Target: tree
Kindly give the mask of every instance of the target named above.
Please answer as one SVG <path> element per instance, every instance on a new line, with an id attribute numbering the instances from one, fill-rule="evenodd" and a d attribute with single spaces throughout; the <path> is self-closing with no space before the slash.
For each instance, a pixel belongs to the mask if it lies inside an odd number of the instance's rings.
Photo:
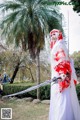
<path id="1" fill-rule="evenodd" d="M 18 56 L 17 61 L 17 63 L 14 70 L 13 74 L 11 78 L 10 83 L 13 83 L 14 79 L 16 76 L 19 69 L 20 65 L 22 62 L 20 59 L 20 56 Z"/>
<path id="2" fill-rule="evenodd" d="M 5 34 L 7 39 L 10 42 L 8 43 L 16 41 L 15 42 L 17 46 L 18 45 L 20 44 L 18 43 L 22 43 L 22 49 L 25 50 L 26 50 L 26 46 L 28 43 L 28 46 L 30 53 L 34 58 L 36 54 L 38 49 L 43 48 L 44 42 L 44 35 L 49 32 L 48 31 L 49 26 L 52 27 L 51 24 L 55 26 L 56 20 L 59 26 L 58 18 L 59 20 L 60 16 L 58 13 L 59 11 L 55 9 L 55 8 L 50 5 L 47 5 L 45 2 L 45 0 L 22 0 L 17 0 L 13 1 L 7 1 L 4 3 L 0 5 L 1 10 L 5 12 L 7 12 L 8 10 L 8 14 L 6 14 L 3 18 L 1 25 L 2 27 L 3 25 L 3 34 Z M 9 12 L 10 9 L 11 12 Z M 37 50 L 36 49 L 37 47 Z"/>
<path id="3" fill-rule="evenodd" d="M 80 51 L 76 52 L 75 52 L 70 56 L 72 57 L 74 61 L 74 65 L 77 73 L 77 77 L 78 75 L 80 78 Z"/>
<path id="4" fill-rule="evenodd" d="M 78 0 L 71 0 L 73 6 L 73 10 L 77 12 L 78 14 L 80 11 L 80 1 Z"/>
<path id="5" fill-rule="evenodd" d="M 58 24 L 60 28 L 61 27 L 59 23 L 59 22 L 61 19 L 61 17 L 57 8 L 51 5 L 47 4 L 48 2 L 48 0 L 15 0 L 13 1 L 7 1 L 1 4 L 0 3 L 0 8 L 2 12 L 6 12 L 6 13 L 1 23 L 1 27 L 3 28 L 3 36 L 4 34 L 6 38 L 9 43 L 11 42 L 15 43 L 18 47 L 20 43 L 22 46 L 22 48 L 25 52 L 27 48 L 28 49 L 29 49 L 30 54 L 33 59 L 37 58 L 37 64 L 38 72 L 37 82 L 39 85 L 40 81 L 40 69 L 39 54 L 41 49 L 43 49 L 44 45 L 44 36 L 49 33 L 49 31 L 55 23 L 56 20 Z"/>

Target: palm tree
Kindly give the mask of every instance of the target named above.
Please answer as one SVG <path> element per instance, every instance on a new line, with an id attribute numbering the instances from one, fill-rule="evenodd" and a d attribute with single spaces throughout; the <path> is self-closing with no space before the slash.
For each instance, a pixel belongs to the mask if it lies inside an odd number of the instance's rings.
<path id="1" fill-rule="evenodd" d="M 6 39 L 10 44 L 11 41 L 11 43 L 15 41 L 15 43 L 18 47 L 20 43 L 21 45 L 22 43 L 22 49 L 26 51 L 26 49 L 29 49 L 30 54 L 32 58 L 37 58 L 37 69 L 38 67 L 37 82 L 39 85 L 40 81 L 40 69 L 39 54 L 41 49 L 43 48 L 44 44 L 44 36 L 48 33 L 52 26 L 55 22 L 55 20 L 59 23 L 58 21 L 62 19 L 59 18 L 61 18 L 59 12 L 56 7 L 52 6 L 53 5 L 46 4 L 46 2 L 48 3 L 48 0 L 16 0 L 12 1 L 7 1 L 1 4 L 0 5 L 0 9 L 2 12 L 6 12 L 5 17 L 4 15 L 3 19 L 1 23 L 1 27 L 3 28 L 3 35 L 5 35 Z M 38 93 L 38 97 L 39 99 L 39 95 Z"/>

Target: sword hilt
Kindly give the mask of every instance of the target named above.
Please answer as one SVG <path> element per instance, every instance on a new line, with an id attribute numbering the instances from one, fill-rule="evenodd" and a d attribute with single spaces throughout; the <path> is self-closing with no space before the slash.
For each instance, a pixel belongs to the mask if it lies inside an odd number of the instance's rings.
<path id="1" fill-rule="evenodd" d="M 58 78 L 54 77 L 52 80 L 52 82 L 58 82 L 58 79 L 61 79 L 61 77 L 56 77 Z"/>

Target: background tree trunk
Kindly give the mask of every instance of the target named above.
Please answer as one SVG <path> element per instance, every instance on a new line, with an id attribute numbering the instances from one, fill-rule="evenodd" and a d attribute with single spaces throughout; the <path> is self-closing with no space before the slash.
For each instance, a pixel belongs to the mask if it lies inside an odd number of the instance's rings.
<path id="1" fill-rule="evenodd" d="M 37 83 L 38 84 L 40 84 L 40 63 L 39 52 L 36 57 L 36 63 L 37 67 L 36 71 Z M 37 91 L 37 99 L 40 99 L 40 88 L 38 88 Z"/>
<path id="2" fill-rule="evenodd" d="M 10 83 L 12 84 L 13 83 L 16 76 L 19 69 L 20 61 L 19 61 L 16 66 L 11 79 Z"/>

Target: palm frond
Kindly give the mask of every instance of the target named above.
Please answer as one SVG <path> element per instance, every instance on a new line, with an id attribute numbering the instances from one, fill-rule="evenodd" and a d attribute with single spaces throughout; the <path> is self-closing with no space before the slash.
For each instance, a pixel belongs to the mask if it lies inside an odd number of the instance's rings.
<path id="1" fill-rule="evenodd" d="M 44 44 L 44 36 L 49 33 L 49 31 L 55 27 L 61 29 L 62 27 L 60 21 L 61 23 L 61 16 L 57 7 L 53 6 L 48 4 L 49 1 L 47 0 L 15 0 L 13 1 L 7 1 L 4 3 L 0 4 L 0 10 L 5 13 L 6 12 L 7 12 L 4 16 L 0 23 L 1 28 L 2 26 L 3 35 L 5 35 L 6 39 L 7 40 L 13 43 L 14 43 L 15 40 L 16 47 L 17 45 L 18 47 L 20 42 L 21 43 L 25 42 L 25 47 L 27 43 L 27 45 L 31 54 L 33 54 L 35 57 L 37 52 L 38 51 L 43 48 Z"/>
<path id="2" fill-rule="evenodd" d="M 1 5 L 0 3 L 0 8 L 3 12 L 9 10 L 14 10 L 21 7 L 21 3 L 18 1 L 7 1 L 3 2 Z"/>

